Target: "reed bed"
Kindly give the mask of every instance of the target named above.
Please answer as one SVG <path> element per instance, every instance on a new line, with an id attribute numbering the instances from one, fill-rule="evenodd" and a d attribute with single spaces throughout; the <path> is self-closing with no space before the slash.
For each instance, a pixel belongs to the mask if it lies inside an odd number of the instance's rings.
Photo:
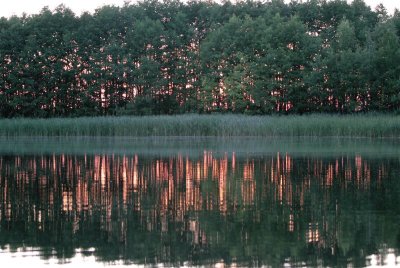
<path id="1" fill-rule="evenodd" d="M 130 116 L 108 117 L 53 118 L 45 119 L 16 118 L 12 119 L 0 119 L 0 136 L 125 136 L 134 137 L 157 136 L 217 136 L 221 137 L 244 136 L 265 136 L 278 137 L 282 136 L 339 137 L 400 137 L 400 116 L 394 115 L 315 115 L 267 116 L 221 115 L 191 115 L 159 116 L 148 116 L 134 117 Z"/>

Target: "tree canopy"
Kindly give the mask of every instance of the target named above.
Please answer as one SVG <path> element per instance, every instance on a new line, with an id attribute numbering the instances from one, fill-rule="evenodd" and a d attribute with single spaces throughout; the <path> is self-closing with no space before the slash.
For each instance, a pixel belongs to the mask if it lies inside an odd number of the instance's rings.
<path id="1" fill-rule="evenodd" d="M 0 19 L 0 117 L 26 116 L 36 117 L 137 114 L 159 114 L 227 112 L 253 114 L 325 112 L 336 113 L 348 113 L 374 111 L 391 112 L 400 110 L 400 14 L 397 10 L 390 16 L 382 4 L 372 11 L 362 0 L 355 0 L 350 4 L 343 0 L 311 0 L 304 3 L 293 1 L 287 4 L 280 0 L 264 2 L 252 1 L 223 2 L 197 1 L 182 2 L 175 0 L 158 1 L 146 0 L 133 4 L 126 4 L 122 7 L 104 6 L 96 10 L 93 14 L 87 13 L 78 16 L 62 4 L 54 10 L 44 9 L 38 14 Z"/>

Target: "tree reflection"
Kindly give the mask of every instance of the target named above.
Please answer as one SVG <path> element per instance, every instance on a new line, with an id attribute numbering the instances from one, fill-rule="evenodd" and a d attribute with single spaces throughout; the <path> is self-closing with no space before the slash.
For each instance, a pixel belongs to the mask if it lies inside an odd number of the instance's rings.
<path id="1" fill-rule="evenodd" d="M 72 258 L 77 248 L 95 248 L 95 254 L 100 261 L 122 260 L 128 263 L 150 264 L 154 263 L 179 264 L 186 262 L 204 265 L 216 263 L 222 260 L 227 264 L 256 265 L 281 265 L 286 262 L 295 265 L 302 263 L 310 265 L 344 265 L 350 262 L 357 266 L 365 266 L 367 254 L 383 252 L 381 248 L 393 248 L 398 255 L 400 233 L 398 227 L 400 211 L 398 207 L 400 183 L 397 179 L 400 170 L 398 159 L 368 159 L 358 155 L 332 158 L 310 157 L 293 158 L 288 154 L 281 154 L 261 156 L 238 156 L 234 153 L 216 154 L 207 150 L 195 159 L 181 154 L 166 157 L 103 155 L 56 155 L 0 156 L 0 246 L 10 245 L 11 250 L 27 246 L 40 247 L 43 257 Z"/>

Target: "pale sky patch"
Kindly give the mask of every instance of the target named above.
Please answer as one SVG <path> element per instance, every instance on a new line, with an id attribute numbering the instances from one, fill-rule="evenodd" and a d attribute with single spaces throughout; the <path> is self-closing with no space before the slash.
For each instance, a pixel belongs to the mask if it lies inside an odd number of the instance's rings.
<path id="1" fill-rule="evenodd" d="M 52 10 L 59 5 L 63 3 L 74 11 L 78 15 L 85 11 L 93 12 L 95 9 L 104 5 L 108 5 L 123 6 L 125 0 L 0 0 L 1 5 L 0 12 L 0 17 L 9 17 L 13 15 L 19 16 L 23 13 L 31 14 L 35 14 L 39 13 L 44 6 L 48 6 Z M 364 0 L 373 10 L 380 3 L 384 4 L 388 11 L 392 14 L 395 8 L 400 9 L 400 0 Z M 302 0 L 305 2 L 306 0 Z"/>
<path id="2" fill-rule="evenodd" d="M 85 11 L 94 12 L 94 10 L 102 6 L 107 5 L 123 6 L 125 1 L 126 0 L 0 0 L 2 2 L 0 10 L 0 16 L 11 17 L 9 16 L 15 15 L 19 16 L 23 13 L 30 14 L 36 14 L 40 12 L 44 6 L 48 6 L 52 10 L 61 4 L 63 4 L 72 10 L 75 14 L 79 15 Z"/>

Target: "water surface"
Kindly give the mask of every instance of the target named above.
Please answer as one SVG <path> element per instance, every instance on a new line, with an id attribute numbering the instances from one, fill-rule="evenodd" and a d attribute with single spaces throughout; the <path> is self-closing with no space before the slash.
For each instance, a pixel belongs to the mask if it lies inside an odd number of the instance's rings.
<path id="1" fill-rule="evenodd" d="M 48 263 L 72 264 L 77 263 L 182 266 L 212 266 L 219 264 L 246 266 L 348 266 L 400 265 L 400 146 L 397 140 L 339 139 L 265 139 L 243 138 L 238 139 L 186 138 L 133 139 L 123 138 L 89 138 L 53 139 L 27 138 L 10 139 L 2 138 L 0 144 L 0 260 L 41 264 Z"/>

